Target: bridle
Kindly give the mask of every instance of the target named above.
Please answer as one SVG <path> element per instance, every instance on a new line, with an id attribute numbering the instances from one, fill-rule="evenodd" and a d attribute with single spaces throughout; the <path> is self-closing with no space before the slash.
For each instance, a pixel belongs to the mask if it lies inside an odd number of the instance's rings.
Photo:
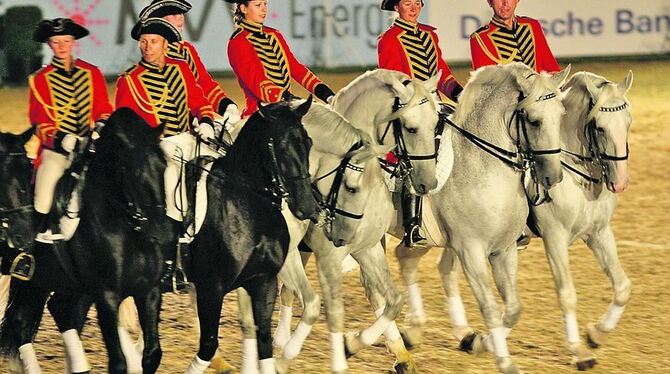
<path id="1" fill-rule="evenodd" d="M 516 150 L 512 151 L 505 149 L 490 142 L 464 129 L 456 124 L 446 115 L 442 115 L 442 120 L 458 131 L 458 133 L 482 150 L 496 158 L 515 171 L 523 173 L 523 181 L 525 186 L 526 171 L 530 171 L 531 178 L 536 188 L 536 193 L 535 198 L 530 198 L 526 189 L 526 194 L 531 204 L 538 206 L 545 202 L 550 202 L 551 199 L 546 188 L 542 194 L 539 190 L 541 184 L 538 179 L 536 169 L 537 161 L 537 157 L 549 155 L 560 154 L 561 150 L 560 148 L 538 150 L 532 148 L 527 128 L 529 123 L 525 109 L 520 107 L 522 103 L 529 100 L 520 93 L 517 107 L 512 116 L 508 125 L 508 133 L 514 141 Z M 558 97 L 554 92 L 540 97 L 534 101 L 539 102 L 550 100 Z M 515 140 L 510 133 L 514 124 L 517 136 Z M 521 139 L 525 137 L 525 142 Z"/>
<path id="2" fill-rule="evenodd" d="M 269 157 L 266 160 L 267 167 L 271 174 L 271 182 L 270 187 L 266 189 L 269 192 L 274 196 L 280 199 L 287 199 L 290 195 L 289 190 L 286 186 L 287 183 L 298 183 L 310 179 L 310 175 L 308 170 L 297 175 L 291 175 L 287 176 L 282 173 L 279 164 L 276 151 L 275 141 L 273 137 L 270 137 L 266 145 Z M 300 127 L 294 127 L 285 131 L 288 133 L 294 131 L 305 131 Z"/>
<path id="3" fill-rule="evenodd" d="M 312 188 L 321 208 L 324 213 L 325 221 L 324 225 L 329 225 L 331 228 L 337 214 L 347 218 L 357 220 L 361 220 L 365 214 L 360 214 L 352 213 L 337 207 L 339 192 L 344 179 L 344 175 L 347 169 L 362 173 L 364 172 L 364 168 L 351 163 L 352 156 L 351 153 L 359 149 L 363 146 L 363 142 L 358 142 L 352 146 L 336 168 L 329 172 L 321 176 L 316 178 L 314 183 L 312 183 Z M 334 174 L 334 179 L 328 194 L 324 201 L 322 196 L 315 183 L 322 180 Z"/>
<path id="4" fill-rule="evenodd" d="M 588 142 L 588 156 L 566 150 L 562 150 L 562 152 L 580 161 L 596 165 L 600 172 L 600 178 L 591 176 L 576 169 L 565 161 L 561 161 L 562 166 L 568 170 L 584 179 L 589 183 L 600 184 L 606 179 L 608 167 L 606 161 L 628 161 L 630 152 L 628 142 L 626 142 L 626 155 L 620 156 L 607 154 L 606 151 L 601 151 L 602 147 L 598 140 L 598 130 L 596 122 L 595 115 L 586 123 L 584 129 L 584 135 Z M 599 107 L 596 111 L 610 113 L 622 111 L 628 107 L 628 102 L 622 104 L 614 107 Z M 589 106 L 589 113 L 593 113 L 595 105 L 592 100 Z"/>
<path id="5" fill-rule="evenodd" d="M 384 160 L 380 159 L 381 168 L 390 173 L 393 177 L 408 178 L 413 184 L 411 171 L 413 171 L 412 161 L 423 161 L 437 159 L 437 152 L 426 155 L 416 155 L 412 154 L 408 151 L 402 130 L 403 124 L 401 118 L 402 112 L 417 106 L 429 103 L 429 98 L 425 97 L 417 101 L 418 95 L 418 89 L 415 89 L 414 96 L 410 99 L 408 103 L 401 103 L 400 98 L 396 96 L 392 107 L 391 118 L 388 122 L 382 135 L 378 140 L 379 144 L 384 144 L 384 140 L 392 127 L 396 147 L 392 152 L 398 160 L 397 166 L 392 170 L 389 164 Z M 408 86 L 412 81 L 405 80 L 402 85 Z"/>

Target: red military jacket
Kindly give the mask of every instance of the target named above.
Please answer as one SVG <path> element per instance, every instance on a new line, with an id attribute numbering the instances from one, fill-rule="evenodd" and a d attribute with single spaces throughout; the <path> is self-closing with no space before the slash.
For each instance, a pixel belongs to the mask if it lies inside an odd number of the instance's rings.
<path id="1" fill-rule="evenodd" d="M 560 67 L 550 49 L 541 26 L 537 20 L 527 17 L 517 16 L 512 30 L 508 29 L 501 21 L 494 17 L 489 24 L 484 26 L 471 35 L 470 42 L 472 65 L 475 70 L 483 66 L 508 63 L 514 61 L 521 61 L 538 72 L 546 71 L 552 73 L 560 71 Z"/>
<path id="2" fill-rule="evenodd" d="M 413 24 L 398 17 L 391 27 L 378 38 L 378 67 L 402 72 L 413 78 L 417 78 L 423 81 L 428 79 L 441 71 L 441 76 L 437 89 L 452 101 L 460 90 L 454 91 L 460 84 L 455 78 L 443 57 L 439 44 L 439 40 L 434 27 L 422 24 Z"/>
<path id="3" fill-rule="evenodd" d="M 71 72 L 66 71 L 63 61 L 54 57 L 51 63 L 29 77 L 30 92 L 29 97 L 29 118 L 43 147 L 54 149 L 56 146 L 55 142 L 59 134 L 71 134 L 82 136 L 88 133 L 96 121 L 107 119 L 113 110 L 109 97 L 105 80 L 99 68 L 80 59 L 75 60 Z"/>
<path id="4" fill-rule="evenodd" d="M 223 101 L 227 96 L 219 85 L 208 72 L 195 48 L 195 46 L 187 41 L 182 41 L 169 44 L 168 57 L 185 60 L 188 64 L 191 71 L 195 77 L 209 103 L 210 103 L 213 109 L 221 114 L 225 111 L 225 107 L 220 107 L 221 102 L 230 103 L 232 100 Z"/>
<path id="5" fill-rule="evenodd" d="M 277 30 L 263 25 L 244 20 L 237 25 L 228 45 L 228 56 L 231 66 L 246 97 L 246 107 L 242 113 L 242 117 L 250 116 L 257 108 L 257 101 L 271 103 L 280 101 L 284 92 L 290 88 L 290 79 L 293 78 L 309 91 L 315 93 L 316 86 L 322 83 L 313 73 L 294 56 L 282 34 Z"/>
<path id="6" fill-rule="evenodd" d="M 163 137 L 181 134 L 190 129 L 190 114 L 194 115 L 201 122 L 212 123 L 214 113 L 211 106 L 205 97 L 187 63 L 183 60 L 167 58 L 165 66 L 161 69 L 154 65 L 141 61 L 121 74 L 117 81 L 115 99 L 117 108 L 127 107 L 133 110 L 151 126 L 156 127 L 164 123 Z"/>

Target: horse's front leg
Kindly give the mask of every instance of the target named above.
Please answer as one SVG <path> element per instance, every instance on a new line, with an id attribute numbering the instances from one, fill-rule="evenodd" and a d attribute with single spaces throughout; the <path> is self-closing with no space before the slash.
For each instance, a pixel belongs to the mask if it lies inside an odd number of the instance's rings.
<path id="1" fill-rule="evenodd" d="M 487 258 L 486 251 L 483 245 L 469 238 L 469 240 L 463 240 L 453 243 L 463 267 L 466 278 L 477 301 L 482 315 L 486 324 L 487 328 L 491 331 L 494 353 L 496 357 L 496 365 L 499 371 L 506 374 L 516 374 L 520 372 L 516 367 L 511 358 L 508 348 L 506 339 L 507 331 L 503 325 L 502 316 L 495 297 L 489 283 L 489 277 L 487 269 Z"/>
<path id="2" fill-rule="evenodd" d="M 116 291 L 108 290 L 100 292 L 95 298 L 95 302 L 98 316 L 98 321 L 108 354 L 108 372 L 112 374 L 123 374 L 127 373 L 127 367 L 120 341 L 118 330 L 118 309 L 121 301 Z"/>
<path id="3" fill-rule="evenodd" d="M 378 319 L 375 324 L 381 324 L 386 321 L 390 321 L 383 332 L 385 336 L 387 349 L 397 358 L 394 367 L 397 373 L 416 373 L 415 362 L 407 350 L 394 320 L 399 314 L 402 308 L 402 298 L 392 279 L 381 243 L 369 250 L 356 252 L 352 254 L 360 266 L 361 283 L 364 287 L 367 297 L 374 309 Z M 350 352 L 360 350 L 373 339 L 378 339 L 373 335 L 366 338 L 363 334 L 373 334 L 375 327 L 374 323 L 373 326 L 357 336 L 347 335 L 347 347 Z M 360 339 L 350 339 L 355 337 Z"/>
<path id="4" fill-rule="evenodd" d="M 158 324 L 162 300 L 161 290 L 159 286 L 155 286 L 145 295 L 136 295 L 135 297 L 139 320 L 142 328 L 144 345 L 142 360 L 142 368 L 144 374 L 152 374 L 156 372 L 160 364 L 162 356 L 162 351 L 159 340 Z"/>
<path id="5" fill-rule="evenodd" d="M 610 226 L 608 226 L 599 232 L 593 234 L 587 238 L 586 243 L 592 250 L 601 267 L 610 279 L 613 291 L 613 297 L 606 313 L 603 315 L 598 323 L 589 323 L 587 326 L 587 337 L 590 346 L 596 348 L 606 343 L 607 337 L 610 332 L 614 330 L 619 321 L 630 298 L 632 285 L 630 280 L 625 273 L 619 261 L 615 238 Z"/>
<path id="6" fill-rule="evenodd" d="M 298 356 L 307 337 L 311 331 L 314 324 L 318 318 L 320 313 L 321 303 L 319 296 L 315 293 L 305 273 L 304 266 L 301 260 L 300 254 L 297 249 L 290 250 L 279 274 L 280 279 L 284 285 L 282 295 L 295 293 L 298 294 L 303 307 L 303 312 L 295 332 L 282 348 L 282 356 L 277 362 L 277 368 L 280 373 L 288 372 L 289 363 Z M 289 303 L 289 306 L 282 305 L 282 314 L 279 321 L 283 318 L 288 319 L 288 326 L 290 329 L 290 317 L 292 313 L 292 308 Z M 279 345 L 275 340 L 275 346 Z"/>
<path id="7" fill-rule="evenodd" d="M 405 246 L 404 241 L 401 240 L 395 249 L 395 254 L 400 266 L 400 272 L 407 289 L 408 305 L 408 310 L 404 322 L 405 326 L 401 331 L 404 343 L 410 350 L 422 343 L 422 331 L 426 322 L 426 318 L 419 284 L 418 267 L 421 259 L 431 248 L 410 248 Z"/>
<path id="8" fill-rule="evenodd" d="M 55 293 L 49 300 L 47 306 L 63 338 L 65 355 L 66 355 L 66 373 L 70 373 L 77 374 L 90 372 L 91 369 L 80 339 L 80 335 L 83 329 L 87 313 L 92 303 L 91 297 L 80 295 L 66 295 L 59 293 Z"/>
<path id="9" fill-rule="evenodd" d="M 445 248 L 438 262 L 437 267 L 440 274 L 443 289 L 447 300 L 449 316 L 452 326 L 452 334 L 459 342 L 459 349 L 469 353 L 479 354 L 484 352 L 486 349 L 483 344 L 482 335 L 469 326 L 467 319 L 463 302 L 460 295 L 459 282 L 460 280 L 458 267 L 459 263 L 458 258 L 453 249 Z"/>
<path id="10" fill-rule="evenodd" d="M 543 241 L 545 246 L 545 251 L 552 273 L 560 306 L 564 317 L 566 340 L 567 346 L 569 350 L 573 355 L 578 369 L 585 370 L 593 367 L 596 363 L 596 356 L 581 342 L 576 314 L 577 310 L 577 296 L 570 268 L 568 251 L 569 241 L 566 233 L 559 233 L 549 232 L 544 235 Z"/>
<path id="11" fill-rule="evenodd" d="M 291 337 L 291 324 L 293 313 L 293 304 L 295 297 L 295 293 L 301 294 L 301 302 L 314 305 L 314 301 L 305 300 L 303 285 L 297 285 L 292 289 L 285 289 L 280 285 L 280 298 L 279 319 L 275 333 L 273 343 L 275 347 L 283 348 L 287 344 Z M 283 273 L 289 272 L 297 275 L 295 267 L 296 262 L 291 253 L 294 250 L 290 249 L 285 263 L 279 276 L 283 283 Z M 298 249 L 298 251 L 303 270 L 311 256 L 312 252 L 304 252 Z M 313 292 L 313 290 L 308 282 L 306 286 Z M 314 294 L 316 298 L 319 296 Z M 321 311 L 319 310 L 317 314 Z"/>
<path id="12" fill-rule="evenodd" d="M 254 321 L 256 321 L 257 329 L 258 354 L 260 361 L 260 374 L 276 374 L 276 369 L 273 357 L 272 342 L 272 328 L 271 330 L 272 315 L 277 294 L 277 279 L 276 275 L 267 275 L 255 279 L 252 284 L 245 287 L 252 300 Z"/>
<path id="13" fill-rule="evenodd" d="M 342 298 L 342 275 L 341 266 L 343 258 L 348 253 L 342 248 L 335 248 L 330 245 L 325 236 L 319 246 L 312 246 L 316 257 L 316 261 L 321 289 L 323 295 L 327 321 L 330 334 L 331 350 L 331 373 L 343 374 L 348 372 L 348 365 L 346 360 L 344 340 L 344 304 Z"/>
<path id="14" fill-rule="evenodd" d="M 253 313 L 253 304 L 250 296 L 244 288 L 237 288 L 238 312 L 238 319 L 242 332 L 243 343 L 242 348 L 242 366 L 240 370 L 240 374 L 257 374 L 259 371 L 258 344 L 256 330 L 256 325 Z"/>
<path id="15" fill-rule="evenodd" d="M 200 334 L 199 351 L 192 361 L 185 373 L 188 374 L 204 374 L 209 365 L 218 347 L 218 331 L 220 318 L 224 295 L 223 285 L 219 279 L 207 279 L 195 283 L 198 315 L 200 327 Z"/>
<path id="16" fill-rule="evenodd" d="M 13 279 L 10 286 L 9 303 L 4 318 L 0 327 L 0 351 L 7 352 L 13 365 L 20 366 L 25 374 L 42 374 L 32 342 L 40 324 L 44 309 L 49 293 L 35 286 L 30 282 L 18 281 Z"/>

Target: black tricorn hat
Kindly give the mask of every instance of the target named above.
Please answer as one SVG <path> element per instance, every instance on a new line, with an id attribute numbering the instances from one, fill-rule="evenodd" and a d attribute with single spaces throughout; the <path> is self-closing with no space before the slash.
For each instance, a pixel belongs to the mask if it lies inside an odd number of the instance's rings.
<path id="1" fill-rule="evenodd" d="M 153 0 L 150 4 L 141 10 L 139 14 L 139 19 L 142 20 L 155 17 L 160 18 L 171 15 L 187 13 L 192 7 L 188 1 L 184 0 Z"/>
<path id="2" fill-rule="evenodd" d="M 381 7 L 382 10 L 393 11 L 395 11 L 394 7 L 401 1 L 399 0 L 382 0 Z M 422 6 L 424 5 L 424 1 L 422 0 Z"/>
<path id="3" fill-rule="evenodd" d="M 156 18 L 154 17 L 138 21 L 133 28 L 131 32 L 131 37 L 136 40 L 139 40 L 141 35 L 146 34 L 154 34 L 163 36 L 169 43 L 177 42 L 181 40 L 181 36 L 178 30 L 168 22 L 161 18 Z"/>
<path id="4" fill-rule="evenodd" d="M 226 2 L 234 4 L 247 4 L 249 0 L 225 0 Z"/>
<path id="5" fill-rule="evenodd" d="M 35 41 L 42 43 L 47 42 L 52 36 L 67 35 L 72 35 L 76 40 L 86 36 L 90 33 L 86 28 L 76 23 L 72 19 L 66 18 L 56 18 L 52 20 L 47 19 L 40 21 L 34 33 L 33 37 Z"/>

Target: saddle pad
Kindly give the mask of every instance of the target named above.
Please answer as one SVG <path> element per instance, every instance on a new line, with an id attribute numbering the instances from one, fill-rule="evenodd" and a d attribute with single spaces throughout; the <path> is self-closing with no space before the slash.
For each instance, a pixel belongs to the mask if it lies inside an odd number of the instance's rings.
<path id="1" fill-rule="evenodd" d="M 433 243 L 437 247 L 443 247 L 446 245 L 446 241 L 440 227 L 436 217 L 433 211 L 432 197 L 428 196 L 423 198 L 422 220 L 422 227 L 427 239 L 429 243 Z"/>

